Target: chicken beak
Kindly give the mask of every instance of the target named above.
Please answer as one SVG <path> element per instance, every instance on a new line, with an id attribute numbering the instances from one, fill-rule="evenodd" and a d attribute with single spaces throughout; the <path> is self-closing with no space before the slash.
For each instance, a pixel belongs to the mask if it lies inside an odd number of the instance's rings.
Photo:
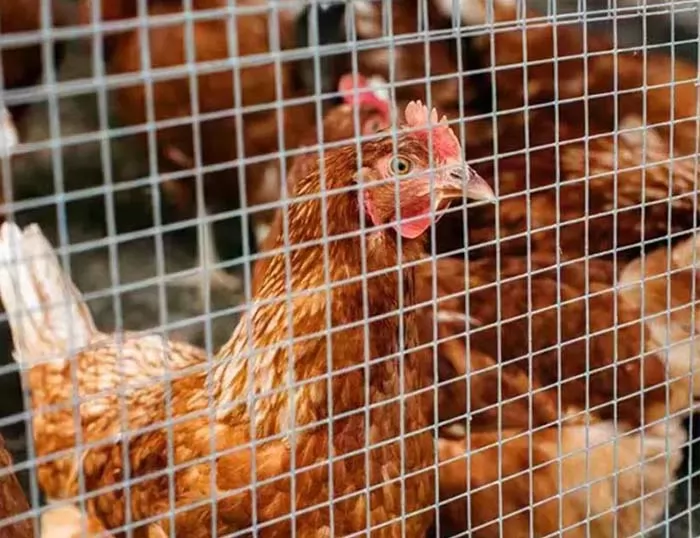
<path id="1" fill-rule="evenodd" d="M 476 200 L 488 201 L 495 203 L 496 197 L 492 189 L 486 181 L 472 168 L 465 164 L 461 164 L 452 168 L 443 177 L 439 184 L 439 189 L 441 197 L 448 200 L 465 197 Z"/>

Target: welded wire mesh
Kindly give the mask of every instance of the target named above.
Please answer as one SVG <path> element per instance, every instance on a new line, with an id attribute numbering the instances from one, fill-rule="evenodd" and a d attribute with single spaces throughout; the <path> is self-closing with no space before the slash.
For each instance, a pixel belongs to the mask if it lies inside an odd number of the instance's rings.
<path id="1" fill-rule="evenodd" d="M 0 297 L 4 305 L 0 391 L 0 532 L 9 536 L 117 534 L 174 536 L 358 536 L 687 536 L 697 528 L 693 406 L 694 386 L 698 123 L 698 8 L 696 2 L 508 2 L 497 0 L 302 2 L 203 0 L 73 1 L 24 0 L 0 5 L 1 98 L 18 131 L 19 143 L 2 161 L 3 218 L 28 232 L 23 236 L 7 223 L 0 233 Z M 401 126 L 409 102 L 417 99 L 445 114 L 463 155 L 446 157 L 446 136 Z M 494 191 L 495 201 L 467 199 L 476 177 L 465 173 L 462 196 L 446 204 L 457 163 L 464 175 L 467 163 Z M 26 258 L 42 250 L 31 224 L 36 222 L 58 256 L 58 265 L 32 266 Z M 76 283 L 100 333 L 91 333 L 91 319 L 70 309 L 71 291 L 59 284 L 62 273 Z"/>

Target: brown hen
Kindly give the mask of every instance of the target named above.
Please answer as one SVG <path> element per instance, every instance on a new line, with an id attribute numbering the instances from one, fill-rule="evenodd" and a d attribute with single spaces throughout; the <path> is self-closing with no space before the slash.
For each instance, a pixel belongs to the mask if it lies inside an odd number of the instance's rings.
<path id="1" fill-rule="evenodd" d="M 478 172 L 499 186 L 498 224 L 493 208 L 483 208 L 469 215 L 469 245 L 489 243 L 493 249 L 497 232 L 502 253 L 525 254 L 528 248 L 554 254 L 559 249 L 572 258 L 595 253 L 613 254 L 627 261 L 635 258 L 639 250 L 621 248 L 690 227 L 694 217 L 695 174 L 692 170 L 696 144 L 697 66 L 654 53 L 618 52 L 606 36 L 585 34 L 584 25 L 534 20 L 532 11 L 520 17 L 513 2 L 494 2 L 493 20 L 500 25 L 497 32 L 486 32 L 468 40 L 468 46 L 485 69 L 497 68 L 493 83 L 498 113 L 496 134 L 491 133 L 492 118 L 471 122 L 466 151 Z M 487 25 L 485 0 L 465 0 L 459 3 L 464 25 Z M 444 227 L 442 250 L 463 248 L 459 213 L 448 219 L 452 225 Z M 452 12 L 452 0 L 433 0 L 437 10 L 446 16 Z M 481 127 L 482 137 L 473 135 Z"/>
<path id="2" fill-rule="evenodd" d="M 398 155 L 394 154 L 394 136 L 362 142 L 362 168 L 357 171 L 357 148 L 348 145 L 325 153 L 326 187 L 337 191 L 321 200 L 320 165 L 296 181 L 289 209 L 291 254 L 275 256 L 268 265 L 266 277 L 230 338 L 210 364 L 198 350 L 154 336 L 102 334 L 96 330 L 87 309 L 36 225 L 22 231 L 6 223 L 2 229 L 0 291 L 9 315 L 18 360 L 28 365 L 37 453 L 49 460 L 39 468 L 39 481 L 50 498 L 70 498 L 78 494 L 78 476 L 84 476 L 89 516 L 115 531 L 131 519 L 179 536 L 200 537 L 246 529 L 255 521 L 260 536 L 288 536 L 293 519 L 299 536 L 341 536 L 371 529 L 371 536 L 423 536 L 433 520 L 434 492 L 431 369 L 422 352 L 411 352 L 418 342 L 415 314 L 400 314 L 396 307 L 414 303 L 414 270 L 397 267 L 399 252 L 404 263 L 424 257 L 424 233 L 451 198 L 469 196 L 492 199 L 490 187 L 464 164 L 461 147 L 450 129 L 418 102 L 405 109 L 406 128 L 397 134 Z M 76 431 L 74 392 L 80 399 L 80 428 Z M 171 480 L 178 511 L 169 519 Z M 24 265 L 9 266 L 19 245 Z M 248 488 L 252 475 L 257 479 L 254 506 Z M 72 304 L 51 312 L 50 306 L 68 298 Z M 365 235 L 357 234 L 363 210 L 366 217 Z M 324 211 L 331 216 L 327 231 L 321 225 Z M 70 371 L 77 370 L 77 387 L 71 385 Z M 359 181 L 363 194 L 347 191 Z M 31 307 L 31 316 L 20 316 L 19 308 Z M 430 156 L 427 141 L 431 131 L 434 145 Z M 121 482 L 131 479 L 128 496 Z M 395 207 L 396 191 L 397 176 L 400 205 Z M 141 527 L 134 535 L 145 536 L 148 530 Z M 431 159 L 440 170 L 427 169 Z M 366 248 L 366 268 L 360 255 Z M 176 465 L 171 479 L 166 471 Z"/>
<path id="3" fill-rule="evenodd" d="M 471 432 L 467 439 L 443 437 L 439 440 L 440 468 L 440 497 L 443 504 L 440 513 L 440 535 L 444 537 L 469 535 L 478 538 L 542 538 L 553 536 L 572 538 L 607 538 L 639 536 L 640 530 L 647 530 L 663 516 L 668 493 L 682 460 L 682 446 L 688 439 L 679 419 L 661 422 L 640 431 L 585 417 L 566 419 L 550 428 L 530 430 L 526 416 L 520 428 Z"/>
<path id="4" fill-rule="evenodd" d="M 388 100 L 382 89 L 376 87 L 372 90 L 372 84 L 379 85 L 386 83 L 378 77 L 370 81 L 358 74 L 357 89 L 352 82 L 353 76 L 348 74 L 341 77 L 339 88 L 345 97 L 345 102 L 332 108 L 324 117 L 322 127 L 324 152 L 327 147 L 338 147 L 338 142 L 345 142 L 349 145 L 356 144 L 359 137 L 363 138 L 387 128 L 391 125 L 391 116 Z M 312 128 L 302 140 L 301 148 L 309 147 L 307 152 L 299 154 L 292 160 L 286 175 L 286 188 L 289 193 L 293 191 L 296 178 L 305 176 L 316 167 L 319 156 L 318 129 Z M 268 252 L 283 235 L 284 210 L 279 207 L 266 238 L 261 247 L 261 252 Z M 268 254 L 259 258 L 254 267 L 252 291 L 255 292 L 265 277 L 266 268 L 272 255 Z M 359 132 L 355 129 L 355 113 L 357 109 Z M 360 90 L 356 100 L 352 93 L 355 89 Z"/>
<path id="5" fill-rule="evenodd" d="M 448 258 L 436 261 L 438 300 L 437 306 L 438 356 L 450 365 L 444 367 L 447 374 L 460 374 L 463 382 L 447 385 L 459 393 L 465 389 L 465 373 L 477 369 L 470 382 L 472 395 L 490 394 L 492 400 L 483 405 L 498 406 L 498 393 L 480 388 L 481 378 L 505 373 L 510 383 L 515 383 L 514 394 L 527 399 L 522 403 L 529 406 L 529 391 L 540 409 L 540 416 L 559 416 L 570 408 L 584 409 L 606 421 L 616 416 L 635 426 L 659 418 L 660 412 L 651 410 L 664 405 L 667 379 L 660 344 L 640 322 L 640 310 L 617 290 L 613 263 L 601 259 L 556 263 L 556 259 L 538 252 L 529 259 L 503 256 L 499 267 L 495 260 L 486 259 L 469 262 L 467 275 L 463 260 Z M 417 268 L 419 302 L 429 305 L 421 309 L 421 331 L 424 343 L 432 341 L 434 323 L 432 285 L 433 262 L 425 262 Z M 452 405 L 441 411 L 442 420 L 464 415 L 467 408 L 455 408 L 457 396 L 446 398 Z M 479 422 L 478 402 L 472 402 L 471 420 Z M 543 409 L 550 409 L 555 403 L 553 412 L 543 413 Z M 541 404 L 544 399 L 551 400 L 549 405 Z M 487 423 L 493 418 L 486 414 Z"/>
<path id="6" fill-rule="evenodd" d="M 278 118 L 277 102 L 308 96 L 295 82 L 295 62 L 282 62 L 278 73 L 271 43 L 276 37 L 270 34 L 271 17 L 265 3 L 258 0 L 245 0 L 235 5 L 248 11 L 235 14 L 233 26 L 229 27 L 230 16 L 223 12 L 192 24 L 190 37 L 187 23 L 178 22 L 150 27 L 148 33 L 149 69 L 185 69 L 181 74 L 153 83 L 151 92 L 143 82 L 121 86 L 115 90 L 115 113 L 122 124 L 144 126 L 151 121 L 178 121 L 178 125 L 158 126 L 155 133 L 157 147 L 150 150 L 158 154 L 160 172 L 179 172 L 197 165 L 208 167 L 203 172 L 205 204 L 210 211 L 228 210 L 240 203 L 237 159 L 262 157 L 245 165 L 245 205 L 252 206 L 275 201 L 279 198 L 279 151 L 297 147 L 300 138 L 315 121 L 315 104 L 309 100 L 303 103 L 286 104 Z M 143 47 L 138 28 L 105 34 L 104 58 L 110 75 L 141 73 Z M 194 216 L 197 205 L 194 177 L 163 182 L 166 194 L 184 216 Z M 138 17 L 138 2 L 131 0 L 102 0 L 101 5 L 101 22 Z M 179 15 L 184 18 L 183 5 L 180 0 L 155 0 L 147 2 L 148 16 Z M 294 44 L 294 20 L 287 12 L 279 10 L 279 46 L 283 51 Z M 257 55 L 269 55 L 267 60 L 250 62 L 234 72 L 226 66 L 204 70 L 200 64 L 221 62 L 234 58 L 238 60 Z M 197 12 L 229 9 L 227 0 L 193 0 L 192 9 Z M 81 20 L 86 24 L 93 20 L 93 0 L 83 0 L 81 4 Z M 191 78 L 186 68 L 188 62 L 196 64 L 198 74 Z M 264 223 L 273 217 L 268 211 L 257 214 Z M 147 103 L 153 101 L 153 119 L 148 118 Z M 202 141 L 198 149 L 194 145 L 195 138 Z M 278 142 L 281 125 L 283 145 Z M 237 107 L 245 109 L 242 114 L 236 111 Z M 277 96 L 278 84 L 283 93 Z"/>
<path id="7" fill-rule="evenodd" d="M 642 525 L 653 525 L 664 510 L 665 492 L 680 464 L 685 433 L 680 420 L 689 409 L 691 368 L 695 361 L 688 322 L 691 310 L 688 301 L 690 269 L 673 278 L 672 305 L 686 308 L 667 326 L 662 310 L 666 308 L 665 280 L 657 277 L 666 268 L 665 249 L 647 258 L 645 296 L 649 298 L 645 315 L 658 314 L 652 319 L 642 318 L 639 302 L 639 262 L 633 262 L 621 272 L 617 286 L 612 262 L 601 259 L 565 262 L 557 269 L 555 258 L 536 252 L 530 259 L 502 256 L 499 267 L 494 260 L 469 261 L 468 275 L 463 261 L 449 258 L 422 263 L 417 270 L 418 300 L 429 305 L 419 311 L 421 341 L 430 344 L 436 327 L 441 370 L 439 420 L 469 425 L 466 440 L 441 440 L 443 456 L 464 455 L 441 471 L 441 499 L 461 498 L 442 511 L 443 522 L 456 532 L 471 529 L 478 536 L 498 536 L 496 495 L 500 495 L 506 512 L 513 515 L 506 525 L 508 535 L 529 536 L 531 522 L 537 537 L 561 529 L 557 514 L 560 501 L 564 519 L 582 526 L 589 512 L 579 493 L 561 502 L 557 497 L 569 483 L 558 481 L 559 465 L 573 481 L 590 481 L 589 490 L 596 499 L 594 514 L 617 510 L 616 520 L 604 515 L 596 524 L 595 536 L 634 535 Z M 590 450 L 585 443 L 585 433 L 606 443 L 614 432 L 623 437 L 616 468 L 611 447 Z M 571 462 L 560 463 L 556 452 L 573 450 L 589 450 L 589 479 L 574 473 L 582 454 L 571 454 Z M 673 267 L 686 266 L 696 242 L 685 242 L 675 249 Z M 646 499 L 642 520 L 636 502 L 619 511 L 615 502 L 634 501 L 649 492 L 659 490 L 659 494 Z M 513 476 L 501 490 L 497 484 L 499 470 L 479 463 L 490 458 L 501 462 L 503 476 Z M 617 479 L 621 495 L 617 501 L 608 493 Z M 433 311 L 433 273 L 438 297 L 436 316 Z M 639 464 L 616 479 L 613 470 Z M 498 448 L 500 436 L 520 438 Z M 529 498 L 548 501 L 532 510 Z M 571 530 L 571 536 L 585 536 L 583 527 Z M 667 335 L 674 351 L 666 357 Z M 571 424 L 568 416 L 578 417 L 584 424 Z M 558 422 L 566 422 L 558 442 Z M 456 470 L 470 464 L 470 475 Z M 528 450 L 533 449 L 534 463 L 529 463 Z M 603 483 L 593 484 L 594 478 L 607 478 Z M 479 456 L 473 448 L 485 449 Z M 536 474 L 530 482 L 530 469 Z"/>

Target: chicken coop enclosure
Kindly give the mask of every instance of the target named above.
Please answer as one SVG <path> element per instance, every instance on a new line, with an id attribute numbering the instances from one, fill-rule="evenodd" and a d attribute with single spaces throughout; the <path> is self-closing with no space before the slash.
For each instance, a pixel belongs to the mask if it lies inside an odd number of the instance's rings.
<path id="1" fill-rule="evenodd" d="M 694 397 L 700 390 L 700 344 L 697 340 L 698 158 L 700 154 L 700 8 L 695 0 L 18 0 L 0 2 L 0 467 L 0 537 L 177 536 L 633 537 L 684 537 L 700 534 L 700 489 Z"/>

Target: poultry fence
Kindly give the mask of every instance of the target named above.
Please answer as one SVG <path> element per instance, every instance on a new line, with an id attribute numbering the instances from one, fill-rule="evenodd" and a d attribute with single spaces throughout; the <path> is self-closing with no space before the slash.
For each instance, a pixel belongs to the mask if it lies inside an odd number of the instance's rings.
<path id="1" fill-rule="evenodd" d="M 165 537 L 255 536 L 270 537 L 684 537 L 700 534 L 700 520 L 694 396 L 700 392 L 696 289 L 698 203 L 700 11 L 696 0 L 328 0 L 15 0 L 0 2 L 0 532 L 0 538 L 104 536 Z"/>

